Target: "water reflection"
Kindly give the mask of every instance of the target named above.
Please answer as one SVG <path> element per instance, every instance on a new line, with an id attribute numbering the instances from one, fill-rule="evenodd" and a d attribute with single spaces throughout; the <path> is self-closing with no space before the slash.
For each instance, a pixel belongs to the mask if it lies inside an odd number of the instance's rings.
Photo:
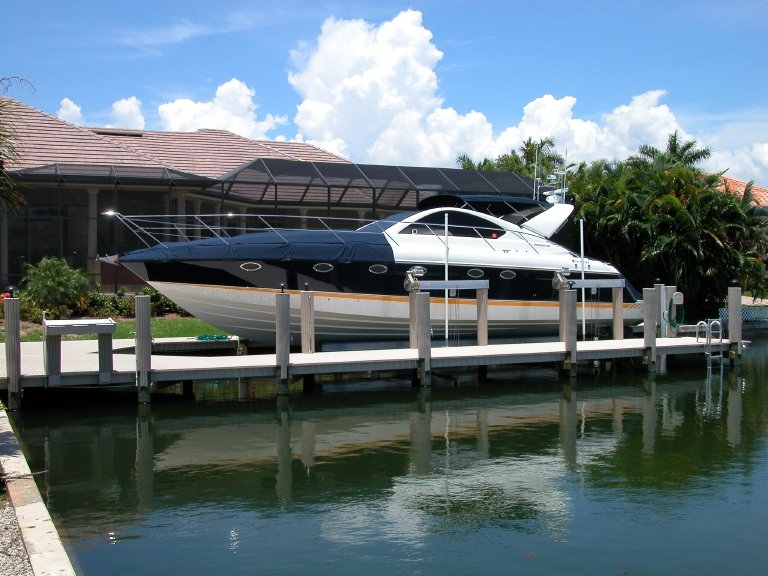
<path id="1" fill-rule="evenodd" d="M 158 402 L 150 406 L 17 413 L 15 423 L 33 470 L 47 470 L 36 478 L 69 549 L 95 574 L 107 557 L 100 547 L 118 544 L 138 556 L 146 553 L 142 547 L 173 528 L 174 537 L 192 540 L 189 559 L 155 560 L 168 574 L 213 557 L 223 572 L 230 571 L 216 547 L 204 549 L 206 538 L 220 541 L 228 556 L 253 557 L 253 538 L 282 550 L 283 530 L 303 533 L 306 554 L 317 552 L 311 542 L 348 546 L 392 545 L 400 555 L 421 554 L 428 547 L 438 557 L 435 541 L 462 547 L 471 534 L 495 530 L 564 547 L 584 530 L 586 498 L 599 489 L 615 498 L 636 497 L 639 488 L 648 500 L 672 493 L 682 500 L 728 471 L 764 467 L 767 399 L 762 363 L 735 369 L 697 368 L 658 381 L 641 374 L 611 374 L 574 386 L 554 380 L 505 380 L 503 376 L 484 387 L 382 390 L 349 394 L 309 396 L 276 401 Z M 249 398 L 247 385 L 232 383 L 232 397 Z M 342 548 L 325 550 L 341 563 Z"/>

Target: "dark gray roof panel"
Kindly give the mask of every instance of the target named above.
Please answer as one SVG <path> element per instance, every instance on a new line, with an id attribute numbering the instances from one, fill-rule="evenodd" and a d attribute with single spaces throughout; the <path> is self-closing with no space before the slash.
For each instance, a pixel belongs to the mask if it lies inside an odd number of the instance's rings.
<path id="1" fill-rule="evenodd" d="M 157 186 L 177 185 L 198 188 L 208 194 L 240 199 L 247 202 L 288 205 L 370 207 L 395 211 L 412 209 L 424 198 L 438 194 L 499 194 L 532 197 L 532 185 L 515 174 L 457 169 L 306 161 L 270 158 L 260 158 L 243 164 L 220 178 L 208 178 L 160 166 L 59 163 L 22 169 L 14 172 L 14 177 L 20 180 L 79 183 L 112 184 L 118 183 Z"/>

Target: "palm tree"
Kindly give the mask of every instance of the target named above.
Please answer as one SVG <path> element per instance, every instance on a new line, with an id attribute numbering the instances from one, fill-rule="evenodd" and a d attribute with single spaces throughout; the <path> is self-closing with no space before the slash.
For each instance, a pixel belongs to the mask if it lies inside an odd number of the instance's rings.
<path id="1" fill-rule="evenodd" d="M 678 131 L 671 133 L 668 137 L 666 150 L 662 152 L 652 146 L 646 145 L 639 146 L 638 156 L 654 161 L 658 161 L 665 162 L 669 164 L 680 164 L 687 167 L 693 168 L 701 161 L 707 159 L 711 156 L 711 151 L 707 148 L 696 148 L 696 142 L 692 141 L 682 142 Z"/>
<path id="2" fill-rule="evenodd" d="M 741 257 L 741 266 L 734 276 L 744 289 L 751 292 L 757 296 L 762 297 L 768 288 L 768 235 L 765 230 L 768 226 L 768 215 L 765 208 L 753 200 L 753 182 L 749 181 L 746 186 L 744 191 L 740 198 L 731 192 L 726 183 L 724 191 L 727 195 L 737 199 L 738 210 L 741 217 L 734 222 L 727 215 L 723 214 L 723 221 L 727 218 L 732 243 L 736 246 L 736 250 Z"/>
<path id="3" fill-rule="evenodd" d="M 523 177 L 532 178 L 533 176 L 531 171 L 517 152 L 513 150 L 508 153 L 500 156 L 496 159 L 495 164 L 497 170 L 507 172 L 511 172 Z"/>
<path id="4" fill-rule="evenodd" d="M 461 153 L 457 155 L 456 162 L 463 169 L 490 170 L 512 172 L 520 176 L 532 179 L 542 174 L 549 174 L 553 172 L 564 164 L 564 158 L 554 150 L 555 142 L 553 138 L 545 138 L 535 141 L 530 137 L 522 143 L 518 150 L 512 150 L 508 153 L 500 155 L 494 161 L 487 158 L 476 164 L 467 153 Z"/>
<path id="5" fill-rule="evenodd" d="M 519 156 L 528 173 L 526 175 L 532 178 L 545 174 L 550 174 L 558 168 L 563 166 L 565 162 L 564 157 L 555 151 L 555 141 L 552 137 L 545 138 L 535 141 L 529 136 L 518 149 Z"/>
<path id="6" fill-rule="evenodd" d="M 616 161 L 598 160 L 589 165 L 582 165 L 570 180 L 569 189 L 576 203 L 576 219 L 583 218 L 587 223 L 588 238 L 592 247 L 591 253 L 598 258 L 614 263 L 618 268 L 627 272 L 634 269 L 637 256 L 648 233 L 644 218 L 641 217 L 642 209 L 642 197 L 633 192 L 635 185 L 633 172 L 627 164 Z"/>
<path id="7" fill-rule="evenodd" d="M 495 163 L 491 160 L 484 158 L 480 163 L 475 163 L 467 153 L 459 153 L 456 158 L 456 162 L 462 169 L 469 170 L 496 170 Z"/>
<path id="8" fill-rule="evenodd" d="M 476 170 L 476 164 L 468 154 L 464 153 L 459 153 L 456 158 L 456 162 L 460 167 L 461 169 L 468 170 Z"/>
<path id="9" fill-rule="evenodd" d="M 768 254 L 768 217 L 751 199 L 751 185 L 741 199 L 721 187 L 721 173 L 709 174 L 696 167 L 699 161 L 709 157 L 709 149 L 698 149 L 695 142 L 682 142 L 676 132 L 669 137 L 667 149 L 663 152 L 648 146 L 641 146 L 637 154 L 622 162 L 599 161 L 580 168 L 570 181 L 577 208 L 576 216 L 587 220 L 587 235 L 594 254 L 617 265 L 637 287 L 651 286 L 659 279 L 682 289 L 686 295 L 686 308 L 693 317 L 713 317 L 724 299 L 730 281 L 735 278 L 753 293 L 763 293 L 767 287 L 765 258 Z"/>

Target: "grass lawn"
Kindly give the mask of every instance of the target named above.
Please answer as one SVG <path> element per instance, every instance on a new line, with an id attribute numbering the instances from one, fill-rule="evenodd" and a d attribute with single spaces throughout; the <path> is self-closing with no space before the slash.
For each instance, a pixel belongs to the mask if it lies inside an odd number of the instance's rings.
<path id="1" fill-rule="evenodd" d="M 225 333 L 196 318 L 171 315 L 151 318 L 151 332 L 153 337 L 158 338 L 181 337 L 196 337 L 204 335 L 220 335 Z M 134 338 L 135 319 L 131 318 L 115 318 L 117 324 L 115 333 L 113 337 L 117 339 Z M 21 334 L 21 342 L 42 341 L 42 325 L 22 321 Z M 63 339 L 98 339 L 97 333 L 77 336 L 64 336 Z M 0 320 L 0 342 L 5 342 L 5 330 L 4 321 Z"/>

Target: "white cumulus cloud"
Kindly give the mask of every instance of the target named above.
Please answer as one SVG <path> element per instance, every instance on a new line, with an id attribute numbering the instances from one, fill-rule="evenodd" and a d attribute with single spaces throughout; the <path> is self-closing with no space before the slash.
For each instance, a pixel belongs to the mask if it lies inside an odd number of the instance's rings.
<path id="1" fill-rule="evenodd" d="M 289 75 L 289 81 L 302 99 L 294 121 L 304 138 L 323 147 L 335 146 L 333 151 L 340 152 L 337 143 L 341 140 L 356 160 L 386 163 L 407 155 L 407 150 L 399 151 L 391 147 L 403 145 L 407 133 L 413 138 L 407 142 L 409 150 L 419 146 L 414 140 L 424 141 L 428 135 L 428 117 L 439 110 L 443 100 L 437 95 L 438 83 L 435 68 L 443 54 L 433 45 L 431 32 L 423 27 L 421 13 L 408 9 L 391 20 L 375 26 L 361 20 L 339 20 L 332 18 L 325 22 L 315 45 L 296 50 L 292 57 L 302 67 Z M 440 160 L 438 155 L 426 149 L 413 159 L 423 162 Z"/>
<path id="2" fill-rule="evenodd" d="M 361 20 L 327 19 L 315 43 L 300 46 L 292 53 L 295 68 L 288 79 L 301 98 L 294 120 L 300 139 L 360 162 L 437 166 L 455 166 L 456 155 L 465 153 L 474 159 L 493 158 L 517 148 L 527 139 L 554 138 L 558 150 L 575 162 L 596 160 L 601 158 L 623 160 L 644 144 L 664 148 L 669 134 L 677 130 L 685 140 L 696 140 L 700 147 L 708 146 L 714 151 L 718 139 L 709 134 L 700 137 L 686 131 L 673 111 L 663 101 L 665 90 L 650 90 L 633 97 L 629 103 L 619 103 L 596 121 L 578 118 L 576 96 L 545 94 L 525 105 L 517 125 L 493 127 L 482 111 L 473 110 L 464 114 L 444 105 L 436 70 L 443 55 L 433 42 L 432 33 L 423 26 L 421 12 L 408 10 L 377 26 Z M 736 177 L 768 181 L 767 143 L 761 139 L 750 146 L 728 147 L 716 153 L 704 167 L 715 171 L 730 166 L 729 172 Z"/>
<path id="3" fill-rule="evenodd" d="M 162 104 L 157 109 L 163 129 L 171 131 L 192 131 L 202 128 L 211 128 L 224 129 L 251 139 L 267 139 L 268 132 L 287 122 L 287 118 L 267 114 L 262 121 L 258 119 L 254 99 L 256 91 L 235 77 L 217 87 L 213 100 L 200 102 L 189 99 L 179 99 Z"/>
<path id="4" fill-rule="evenodd" d="M 567 151 L 569 157 L 579 160 L 622 158 L 634 152 L 640 144 L 664 145 L 667 134 L 680 127 L 669 108 L 659 103 L 664 91 L 651 91 L 633 98 L 630 104 L 618 106 L 599 123 L 580 119 L 573 114 L 578 100 L 572 96 L 556 97 L 548 93 L 524 106 L 519 124 L 495 129 L 482 112 L 474 110 L 464 114 L 443 105 L 436 68 L 443 55 L 432 42 L 432 33 L 423 26 L 421 12 L 408 10 L 377 26 L 358 20 L 327 19 L 315 44 L 295 50 L 293 56 L 298 69 L 289 75 L 289 80 L 302 99 L 294 119 L 302 139 L 360 162 L 414 164 L 434 166 L 455 166 L 456 155 L 464 153 L 477 160 L 496 157 L 520 146 L 526 138 L 554 137 L 558 149 Z"/>
<path id="5" fill-rule="evenodd" d="M 475 160 L 492 159 L 519 148 L 526 139 L 554 138 L 557 150 L 573 162 L 626 158 L 644 144 L 665 148 L 668 135 L 677 130 L 682 138 L 711 149 L 712 157 L 701 166 L 712 171 L 726 170 L 731 177 L 768 184 L 768 125 L 766 109 L 724 113 L 720 118 L 681 118 L 663 101 L 667 93 L 662 89 L 648 90 L 590 120 L 579 118 L 577 95 L 542 94 L 524 106 L 518 120 L 506 126 L 494 126 L 483 111 L 483 92 L 478 92 L 476 109 L 463 113 L 450 106 L 441 90 L 437 70 L 443 56 L 417 10 L 404 10 L 390 20 L 375 24 L 359 19 L 327 18 L 314 42 L 301 44 L 291 54 L 293 68 L 287 79 L 299 98 L 293 125 L 274 137 L 284 141 L 295 127 L 293 139 L 311 143 L 356 162 L 365 163 L 455 167 L 457 154 L 467 154 Z M 270 139 L 270 133 L 291 123 L 285 116 L 257 113 L 256 90 L 236 77 L 220 84 L 210 100 L 175 99 L 156 108 L 161 130 L 192 131 L 202 128 L 225 129 L 250 139 Z M 112 117 L 117 126 L 144 129 L 145 119 L 138 97 L 128 97 L 112 104 Z M 84 124 L 81 108 L 66 97 L 61 102 L 58 117 L 76 124 Z"/>
<path id="6" fill-rule="evenodd" d="M 135 96 L 115 101 L 112 106 L 112 115 L 114 119 L 114 126 L 121 128 L 134 129 L 140 130 L 145 128 L 145 119 L 142 110 L 142 102 Z"/>
<path id="7" fill-rule="evenodd" d="M 68 98 L 63 98 L 60 103 L 60 107 L 56 117 L 76 125 L 83 125 L 83 117 L 81 107 Z"/>

